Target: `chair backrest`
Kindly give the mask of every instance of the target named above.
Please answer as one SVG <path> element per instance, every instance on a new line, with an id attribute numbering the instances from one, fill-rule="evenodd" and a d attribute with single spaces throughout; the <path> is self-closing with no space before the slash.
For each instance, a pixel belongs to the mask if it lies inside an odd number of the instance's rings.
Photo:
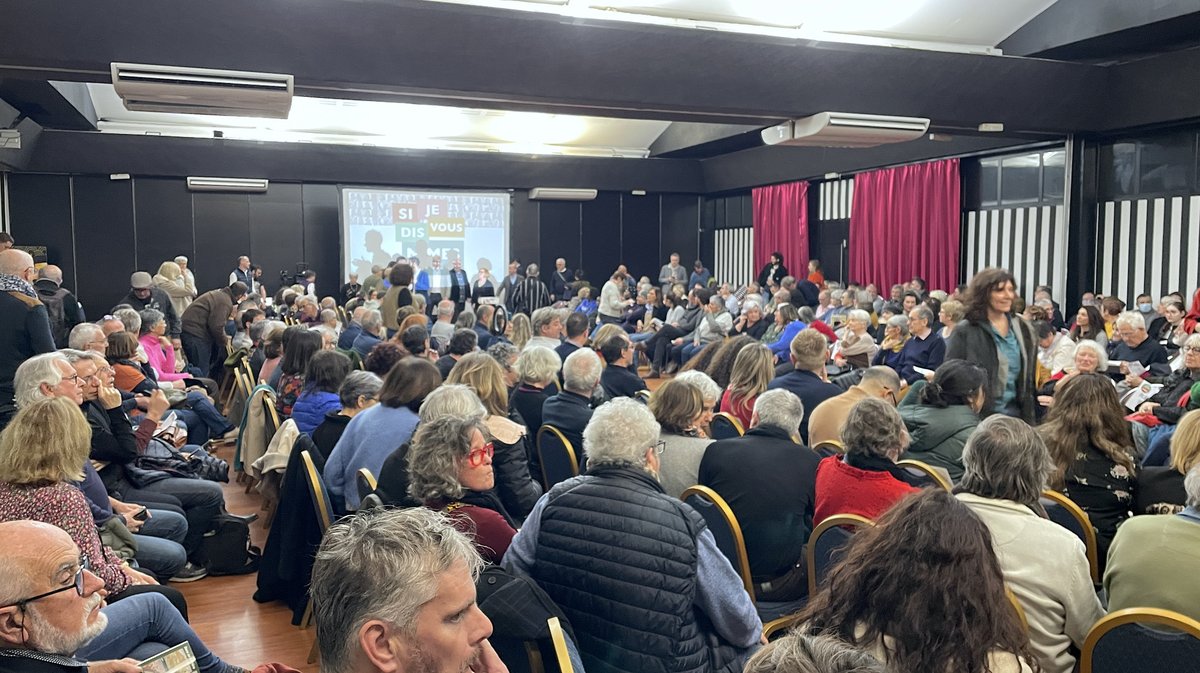
<path id="1" fill-rule="evenodd" d="M 826 518 L 817 525 L 810 536 L 805 550 L 807 569 L 809 594 L 810 598 L 816 593 L 818 586 L 827 574 L 828 570 L 840 560 L 843 546 L 850 540 L 854 528 L 876 525 L 872 520 L 853 514 L 837 514 Z"/>
<path id="2" fill-rule="evenodd" d="M 305 472 L 305 478 L 316 515 L 323 535 L 332 524 L 333 508 L 321 476 L 318 472 L 310 452 L 305 450 L 300 453 Z"/>
<path id="3" fill-rule="evenodd" d="M 264 411 L 266 419 L 266 423 L 267 439 L 268 443 L 281 426 L 281 422 L 275 404 L 276 399 L 274 394 L 264 394 L 261 399 L 264 406 Z"/>
<path id="4" fill-rule="evenodd" d="M 1086 638 L 1080 657 L 1080 673 L 1149 673 L 1195 671 L 1200 661 L 1200 621 L 1172 611 L 1152 608 L 1130 608 L 1111 613 L 1095 624 Z M 1150 625 L 1172 629 L 1168 631 L 1150 627 Z"/>
<path id="5" fill-rule="evenodd" d="M 547 490 L 558 483 L 578 475 L 579 471 L 578 462 L 574 448 L 561 431 L 550 425 L 543 425 L 538 431 L 536 439 L 537 450 L 541 466 L 544 486 Z"/>
<path id="6" fill-rule="evenodd" d="M 953 485 L 949 479 L 934 467 L 922 461 L 911 459 L 905 459 L 897 461 L 897 465 L 903 467 L 913 474 L 919 476 L 927 478 L 931 483 L 936 485 L 947 491 L 953 490 Z"/>
<path id="7" fill-rule="evenodd" d="M 358 470 L 356 474 L 356 486 L 360 501 L 368 495 L 372 494 L 377 487 L 377 481 L 375 477 L 368 468 L 364 467 Z"/>
<path id="8" fill-rule="evenodd" d="M 1047 515 L 1048 519 L 1071 531 L 1083 541 L 1093 583 L 1101 582 L 1098 559 L 1098 545 L 1095 531 L 1086 513 L 1075 503 L 1066 496 L 1055 491 L 1048 490 L 1043 492 L 1040 502 Z"/>
<path id="9" fill-rule="evenodd" d="M 558 667 L 559 673 L 575 673 L 571 662 L 564 631 L 558 617 L 550 617 L 547 622 Z"/>
<path id="10" fill-rule="evenodd" d="M 680 499 L 698 512 L 705 520 L 719 548 L 742 578 L 747 592 L 753 600 L 755 595 L 753 583 L 741 528 L 732 510 L 724 499 L 709 487 L 697 485 L 684 490 Z"/>
<path id="11" fill-rule="evenodd" d="M 362 497 L 360 501 L 359 512 L 385 506 L 382 500 L 376 493 L 368 493 L 367 495 Z"/>
<path id="12" fill-rule="evenodd" d="M 649 390 L 639 390 L 634 395 L 634 399 L 640 402 L 644 403 L 648 403 L 651 395 Z"/>
<path id="13" fill-rule="evenodd" d="M 715 414 L 710 422 L 710 428 L 712 432 L 712 439 L 719 440 L 743 436 L 745 431 L 739 419 L 727 412 L 720 412 Z"/>
<path id="14" fill-rule="evenodd" d="M 1014 592 L 1006 585 L 1005 588 L 1006 597 L 1014 609 L 1021 625 L 1024 631 L 1028 634 L 1028 622 L 1023 607 L 1020 603 Z"/>
<path id="15" fill-rule="evenodd" d="M 835 455 L 841 455 L 845 453 L 845 444 L 839 440 L 825 440 L 813 446 L 813 450 L 822 458 Z"/>

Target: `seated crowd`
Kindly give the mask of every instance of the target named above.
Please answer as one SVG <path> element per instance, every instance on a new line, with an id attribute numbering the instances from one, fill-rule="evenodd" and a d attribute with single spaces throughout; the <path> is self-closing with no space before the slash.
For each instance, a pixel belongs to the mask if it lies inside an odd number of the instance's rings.
<path id="1" fill-rule="evenodd" d="M 688 271 L 673 254 L 654 282 L 618 267 L 597 290 L 560 258 L 550 278 L 514 260 L 501 280 L 482 267 L 469 286 L 448 283 L 440 261 L 401 258 L 318 299 L 312 274 L 269 300 L 249 258 L 240 258 L 227 286 L 199 294 L 183 257 L 131 277 L 130 292 L 99 321 L 89 323 L 55 267 L 36 269 L 26 252 L 0 251 L 0 428 L 0 654 L 0 670 L 30 670 L 6 662 L 50 663 L 49 670 L 133 671 L 135 662 L 186 640 L 205 673 L 244 670 L 218 659 L 187 625 L 187 601 L 167 583 L 200 580 L 214 564 L 204 541 L 225 521 L 247 521 L 224 510 L 228 465 L 215 454 L 231 441 L 249 443 L 255 410 L 220 404 L 231 370 L 244 364 L 282 425 L 278 514 L 262 559 L 257 600 L 273 600 L 263 577 L 302 565 L 300 609 L 311 600 L 324 671 L 503 670 L 518 619 L 490 597 L 497 580 L 563 623 L 570 658 L 578 671 L 799 671 L 831 659 L 860 662 L 850 671 L 1073 671 L 1089 630 L 1110 609 L 1160 606 L 1200 620 L 1200 527 L 1200 296 L 1138 297 L 1134 311 L 1115 298 L 1086 294 L 1072 321 L 1064 318 L 1048 287 L 1038 287 L 1027 306 L 1010 272 L 988 268 L 949 294 L 914 278 L 882 297 L 875 286 L 827 282 L 815 260 L 804 277 L 790 276 L 778 252 L 753 282 L 721 283 L 698 261 Z M 805 545 L 826 519 L 843 514 L 864 522 L 823 577 L 809 577 Z M 729 554 L 704 513 L 681 501 L 697 485 L 721 497 L 740 526 L 747 568 Z M 321 535 L 294 454 L 310 453 L 338 522 Z M 1078 504 L 1094 532 L 1095 549 L 1048 517 L 1047 490 Z M 541 452 L 551 430 L 572 453 L 578 476 L 559 477 Z M 764 605 L 787 603 L 791 633 L 767 646 Z M 378 480 L 371 494 L 360 486 L 364 469 Z"/>

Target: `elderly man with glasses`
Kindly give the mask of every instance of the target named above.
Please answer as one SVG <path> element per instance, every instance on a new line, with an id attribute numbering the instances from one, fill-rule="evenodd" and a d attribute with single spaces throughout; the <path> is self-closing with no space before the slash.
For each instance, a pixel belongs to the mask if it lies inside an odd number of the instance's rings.
<path id="1" fill-rule="evenodd" d="M 34 355 L 53 351 L 55 347 L 46 307 L 39 299 L 36 291 L 31 284 L 37 274 L 32 257 L 24 251 L 13 249 L 0 250 L 0 428 L 4 427 L 15 413 L 13 381 L 16 370 L 22 362 Z"/>
<path id="2" fill-rule="evenodd" d="M 90 571 L 88 562 L 67 533 L 52 525 L 31 521 L 13 521 L 0 524 L 0 673 L 17 672 L 137 673 L 142 670 L 137 663 L 182 642 L 188 642 L 203 673 L 245 673 L 245 669 L 227 664 L 209 650 L 169 601 L 160 594 L 140 594 L 106 607 L 104 582 Z"/>
<path id="3" fill-rule="evenodd" d="M 635 673 L 650 670 L 740 672 L 744 659 L 762 639 L 762 624 L 735 570 L 718 548 L 701 515 L 664 492 L 659 480 L 660 427 L 647 407 L 633 399 L 617 399 L 598 407 L 584 432 L 584 446 L 589 458 L 587 474 L 558 484 L 539 500 L 504 556 L 507 568 L 533 578 L 564 611 L 577 633 L 584 666 L 588 669 Z"/>

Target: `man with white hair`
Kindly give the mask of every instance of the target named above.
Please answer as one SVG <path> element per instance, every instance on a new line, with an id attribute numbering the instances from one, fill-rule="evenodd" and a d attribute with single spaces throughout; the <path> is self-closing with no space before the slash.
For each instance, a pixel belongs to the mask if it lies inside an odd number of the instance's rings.
<path id="1" fill-rule="evenodd" d="M 732 328 L 733 322 L 731 315 L 726 311 L 724 302 L 719 295 L 712 294 L 703 308 L 701 317 L 694 331 L 689 335 L 683 338 L 684 343 L 681 348 L 678 360 L 681 364 L 685 363 L 693 357 L 708 344 L 722 340 Z"/>
<path id="2" fill-rule="evenodd" d="M 34 355 L 53 351 L 55 347 L 46 306 L 40 301 L 32 283 L 36 276 L 33 258 L 26 252 L 15 249 L 0 250 L 0 428 L 4 427 L 15 413 L 13 402 L 13 381 L 16 370 L 25 360 Z"/>
<path id="3" fill-rule="evenodd" d="M 600 382 L 603 366 L 599 356 L 591 349 L 581 348 L 569 354 L 562 366 L 563 389 L 556 395 L 544 401 L 542 411 L 542 423 L 557 428 L 570 442 L 582 464 L 583 458 L 583 432 L 592 417 L 591 397 Z"/>
<path id="4" fill-rule="evenodd" d="M 759 600 L 786 601 L 799 599 L 806 591 L 806 575 L 802 549 L 812 529 L 818 456 L 796 442 L 798 425 L 805 412 L 801 401 L 787 390 L 764 391 L 755 401 L 750 427 L 744 436 L 712 442 L 706 449 L 699 468 L 699 483 L 715 490 L 730 506 L 741 525 L 756 595 Z"/>
<path id="5" fill-rule="evenodd" d="M 632 673 L 669 669 L 680 672 L 739 672 L 749 650 L 762 640 L 762 625 L 737 573 L 720 551 L 703 518 L 690 507 L 665 494 L 659 482 L 659 425 L 645 405 L 633 399 L 616 399 L 598 408 L 584 432 L 584 447 L 589 457 L 588 473 L 558 484 L 539 500 L 505 554 L 506 567 L 533 578 L 562 609 L 575 629 L 585 669 Z M 603 569 L 593 561 L 603 557 Z"/>
<path id="6" fill-rule="evenodd" d="M 455 330 L 454 318 L 455 306 L 454 302 L 449 300 L 443 300 L 437 303 L 436 312 L 436 319 L 430 328 L 430 336 L 438 342 L 443 350 L 449 342 L 453 335 Z"/>
<path id="7" fill-rule="evenodd" d="M 189 267 L 189 259 L 185 256 L 181 255 L 174 258 L 174 262 L 179 266 L 182 278 L 183 278 L 185 287 L 191 290 L 195 296 L 196 290 L 195 277 L 193 272 Z"/>
<path id="8" fill-rule="evenodd" d="M 1131 374 L 1129 362 L 1138 362 L 1143 370 L 1140 377 L 1145 378 L 1152 376 L 1166 376 L 1171 373 L 1169 361 L 1165 348 L 1156 340 L 1149 338 L 1144 317 L 1138 311 L 1124 311 L 1116 318 L 1114 326 L 1114 338 L 1118 341 L 1109 348 L 1110 363 L 1120 363 L 1120 372 L 1111 374 L 1118 381 Z"/>
<path id="9" fill-rule="evenodd" d="M 97 324 L 84 322 L 77 325 L 72 329 L 68 337 L 68 347 L 75 350 L 84 351 L 94 351 L 104 355 L 107 349 L 107 339 L 105 333 Z"/>
<path id="10" fill-rule="evenodd" d="M 526 344 L 524 348 L 539 346 L 555 350 L 561 343 L 560 337 L 562 336 L 563 326 L 562 311 L 551 307 L 547 306 L 537 309 L 531 316 L 531 325 L 533 336 Z"/>
<path id="11" fill-rule="evenodd" d="M 375 309 L 369 309 L 364 311 L 360 318 L 361 326 L 361 332 L 354 340 L 351 347 L 364 361 L 372 348 L 382 340 L 383 332 L 383 320 L 381 312 Z"/>
<path id="12" fill-rule="evenodd" d="M 350 324 L 345 327 L 339 336 L 337 347 L 342 350 L 350 350 L 353 346 L 354 341 L 358 335 L 362 333 L 362 325 L 361 320 L 367 310 L 364 306 L 359 306 L 354 309 L 351 315 L 351 319 Z"/>

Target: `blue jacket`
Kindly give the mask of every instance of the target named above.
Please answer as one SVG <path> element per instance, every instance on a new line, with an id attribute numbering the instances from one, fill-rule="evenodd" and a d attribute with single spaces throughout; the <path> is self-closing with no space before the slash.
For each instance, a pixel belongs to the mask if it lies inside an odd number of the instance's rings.
<path id="1" fill-rule="evenodd" d="M 381 340 L 381 338 L 366 332 L 361 332 L 355 339 L 352 345 L 352 349 L 357 352 L 364 361 L 367 357 L 369 353 Z"/>
<path id="2" fill-rule="evenodd" d="M 921 367 L 926 369 L 935 370 L 941 365 L 945 357 L 945 340 L 936 332 L 932 332 L 923 340 L 913 335 L 904 345 L 900 353 L 900 367 L 898 371 L 899 375 L 909 383 L 924 379 L 923 375 L 915 371 L 914 367 Z"/>
<path id="3" fill-rule="evenodd" d="M 786 325 L 777 340 L 769 346 L 772 353 L 786 362 L 790 355 L 790 345 L 795 336 L 802 330 L 806 328 L 807 324 L 800 320 L 796 320 Z"/>
<path id="4" fill-rule="evenodd" d="M 357 337 L 362 333 L 362 325 L 356 322 L 351 322 L 343 331 L 339 337 L 337 347 L 342 350 L 351 350 Z"/>
<path id="5" fill-rule="evenodd" d="M 365 467 L 378 477 L 385 459 L 403 444 L 409 441 L 419 421 L 419 416 L 406 407 L 393 408 L 380 404 L 360 412 L 350 422 L 327 459 L 324 471 L 324 477 L 331 495 L 336 500 L 343 500 L 347 509 L 356 510 L 360 502 L 355 484 L 355 476 L 359 468 Z"/>
<path id="6" fill-rule="evenodd" d="M 297 399 L 292 409 L 291 417 L 295 422 L 299 431 L 310 435 L 325 420 L 326 412 L 339 410 L 341 406 L 340 398 L 336 393 L 328 392 L 316 392 L 304 391 Z"/>

